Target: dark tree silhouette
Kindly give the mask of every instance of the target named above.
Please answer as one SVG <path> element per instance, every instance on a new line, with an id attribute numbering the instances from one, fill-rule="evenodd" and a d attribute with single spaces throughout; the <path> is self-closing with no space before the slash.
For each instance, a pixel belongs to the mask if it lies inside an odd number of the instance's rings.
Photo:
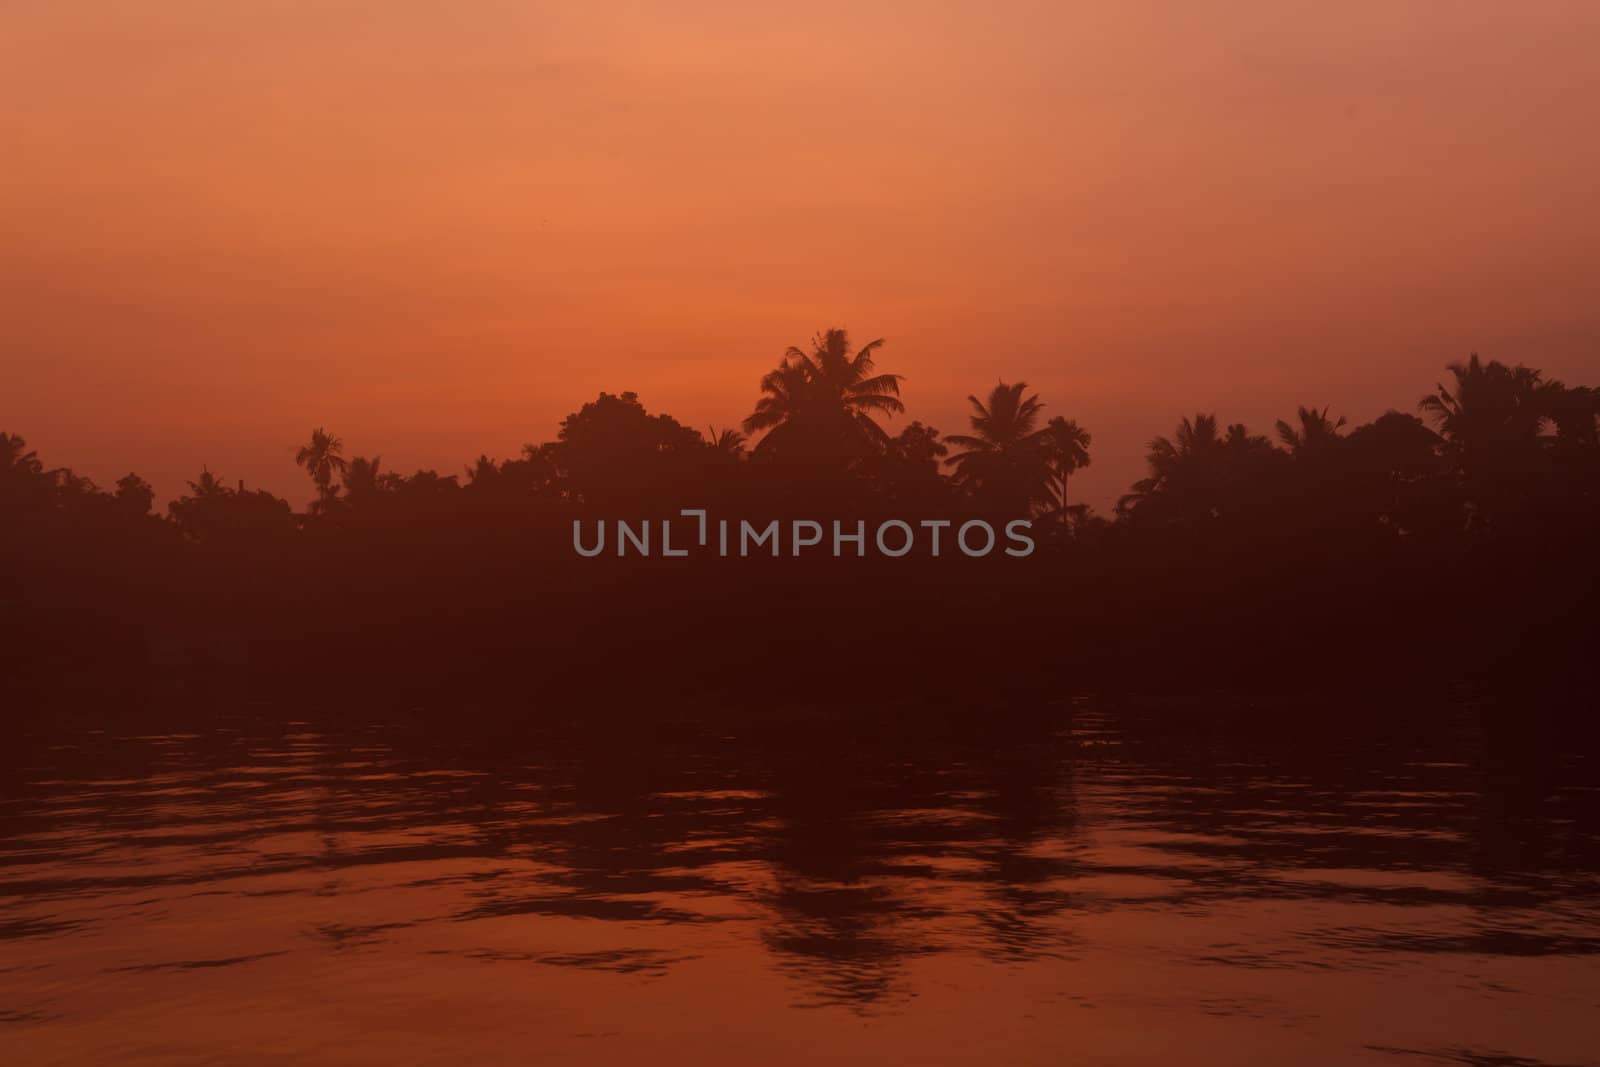
<path id="1" fill-rule="evenodd" d="M 10 496 L 32 495 L 36 497 L 48 491 L 47 480 L 43 466 L 36 453 L 28 448 L 23 436 L 0 432 L 0 490 Z"/>
<path id="2" fill-rule="evenodd" d="M 1332 448 L 1339 435 L 1339 431 L 1346 423 L 1345 418 L 1329 419 L 1327 406 L 1320 410 L 1301 406 L 1297 413 L 1299 425 L 1295 426 L 1284 420 L 1277 420 L 1276 429 L 1279 439 L 1291 454 L 1298 456 L 1306 455 Z"/>
<path id="3" fill-rule="evenodd" d="M 336 474 L 342 475 L 346 469 L 346 462 L 342 457 L 343 443 L 340 438 L 330 435 L 321 427 L 313 431 L 308 444 L 300 448 L 296 455 L 296 463 L 307 471 L 317 488 L 319 496 L 319 504 L 325 504 L 338 492 L 332 481 Z"/>
<path id="4" fill-rule="evenodd" d="M 604 393 L 562 422 L 557 442 L 549 454 L 559 472 L 563 491 L 570 499 L 587 505 L 611 507 L 630 514 L 664 508 L 674 511 L 696 495 L 692 490 L 705 465 L 707 449 L 703 436 L 666 415 L 650 415 L 632 391 L 617 395 Z"/>
<path id="5" fill-rule="evenodd" d="M 972 404 L 971 433 L 948 438 L 918 421 L 889 437 L 876 418 L 901 412 L 900 379 L 872 366 L 880 341 L 855 351 L 836 329 L 768 374 L 751 425 L 761 442 L 747 455 L 740 432 L 699 433 L 627 394 L 602 394 L 562 421 L 558 435 L 502 462 L 483 454 L 460 475 L 384 472 L 377 456 L 345 460 L 341 441 L 320 428 L 296 457 L 319 491 L 305 515 L 270 494 L 231 486 L 206 470 L 158 517 L 150 485 L 131 473 L 108 492 L 68 468 L 48 468 L 19 435 L 0 433 L 0 645 L 6 667 L 71 663 L 94 648 L 140 648 L 143 630 L 251 632 L 264 665 L 317 661 L 316 648 L 351 645 L 351 662 L 390 660 L 413 672 L 526 668 L 540 682 L 726 679 L 772 686 L 773 620 L 806 648 L 805 668 L 782 673 L 783 690 L 835 678 L 894 687 L 908 671 L 865 671 L 863 663 L 921 662 L 920 683 L 938 692 L 980 656 L 1029 685 L 1069 659 L 1140 672 L 1248 671 L 1327 662 L 1330 656 L 1429 660 L 1437 671 L 1468 661 L 1484 672 L 1587 650 L 1595 636 L 1584 592 L 1600 582 L 1592 546 L 1600 537 L 1600 427 L 1595 390 L 1547 380 L 1535 370 L 1472 358 L 1420 406 L 1440 431 L 1394 410 L 1358 427 L 1310 405 L 1276 426 L 1278 442 L 1199 413 L 1150 443 L 1148 470 L 1109 522 L 1068 501 L 1067 481 L 1089 461 L 1090 434 L 1065 417 L 1043 422 L 1042 401 L 1022 383 L 1002 383 Z M 1030 563 L 923 556 L 887 560 L 875 551 L 773 555 L 714 564 L 702 556 L 665 567 L 616 556 L 572 567 L 570 521 L 675 517 L 682 507 L 705 507 L 722 518 L 842 520 L 842 528 L 895 517 L 918 528 L 1049 515 Z M 929 659 L 953 619 L 985 619 L 956 657 Z M 715 653 L 694 642 L 715 632 Z"/>
<path id="6" fill-rule="evenodd" d="M 1552 420 L 1550 400 L 1555 393 L 1538 371 L 1521 365 L 1510 367 L 1496 361 L 1485 363 L 1474 352 L 1467 362 L 1449 365 L 1454 380 L 1452 389 L 1442 384 L 1419 402 L 1419 409 L 1433 419 L 1445 441 L 1445 448 L 1460 475 L 1470 508 L 1468 523 L 1475 527 L 1518 521 L 1518 516 L 1526 514 L 1536 489 L 1542 456 L 1549 442 L 1542 432 Z"/>
<path id="7" fill-rule="evenodd" d="M 1147 458 L 1150 474 L 1119 502 L 1118 511 L 1128 518 L 1194 526 L 1223 518 L 1232 524 L 1271 501 L 1266 498 L 1278 490 L 1283 456 L 1264 437 L 1250 434 L 1242 424 L 1229 425 L 1225 434 L 1219 433 L 1216 415 L 1203 413 L 1181 421 L 1173 438 L 1159 437 L 1152 440 Z"/>
<path id="8" fill-rule="evenodd" d="M 707 440 L 711 449 L 721 455 L 733 458 L 737 458 L 743 454 L 746 438 L 744 434 L 731 428 L 725 428 L 720 431 L 713 425 L 709 430 Z"/>
<path id="9" fill-rule="evenodd" d="M 756 451 L 808 452 L 836 460 L 851 449 L 859 452 L 886 445 L 888 438 L 875 416 L 903 414 L 904 405 L 899 398 L 901 375 L 876 372 L 874 353 L 886 343 L 880 338 L 852 351 L 846 330 L 831 329 L 814 336 L 810 352 L 791 346 L 778 366 L 761 379 L 761 396 L 752 414 L 742 422 L 746 434 L 764 433 Z"/>
<path id="10" fill-rule="evenodd" d="M 1522 451 L 1536 442 L 1550 412 L 1545 402 L 1547 395 L 1540 371 L 1521 366 L 1508 367 L 1495 360 L 1485 364 L 1475 352 L 1467 362 L 1448 366 L 1454 378 L 1453 390 L 1441 384 L 1418 404 L 1420 409 L 1434 419 L 1449 445 L 1467 465 L 1497 453 Z"/>
<path id="11" fill-rule="evenodd" d="M 1587 387 L 1568 388 L 1559 382 L 1547 382 L 1544 387 L 1544 402 L 1549 418 L 1556 424 L 1558 441 L 1582 448 L 1594 448 L 1600 445 L 1600 391 Z"/>
<path id="12" fill-rule="evenodd" d="M 295 532 L 296 522 L 288 503 L 265 492 L 230 488 L 206 468 L 197 480 L 187 483 L 190 492 L 169 504 L 169 512 L 173 521 L 186 538 L 196 543 L 241 548 L 266 540 L 286 538 Z"/>
<path id="13" fill-rule="evenodd" d="M 155 491 L 149 483 L 134 473 L 129 473 L 117 481 L 116 500 L 126 509 L 134 514 L 142 516 L 150 512 L 155 496 Z"/>
<path id="14" fill-rule="evenodd" d="M 1088 466 L 1091 462 L 1090 449 L 1093 436 L 1074 421 L 1056 415 L 1049 420 L 1043 433 L 1043 439 L 1053 471 L 1056 500 L 1052 510 L 1066 524 L 1071 519 L 1068 499 L 1068 480 L 1073 473 Z"/>
<path id="15" fill-rule="evenodd" d="M 918 515 L 948 508 L 952 497 L 950 483 L 940 473 L 940 462 L 948 453 L 948 447 L 940 438 L 939 431 L 914 420 L 886 444 L 883 449 L 869 457 L 863 465 L 866 483 L 873 497 L 891 510 L 908 515 Z"/>
<path id="16" fill-rule="evenodd" d="M 969 394 L 971 435 L 949 435 L 945 441 L 961 449 L 945 461 L 954 468 L 955 482 L 996 511 L 1020 515 L 1049 500 L 1052 472 L 1052 456 L 1047 435 L 1036 427 L 1042 404 L 1036 394 L 1025 398 L 1026 383 L 1000 383 L 990 393 L 986 403 Z"/>
<path id="17" fill-rule="evenodd" d="M 383 492 L 392 490 L 397 479 L 395 475 L 381 473 L 381 456 L 367 457 L 357 456 L 350 460 L 344 471 L 343 485 L 345 497 L 350 504 L 358 507 Z"/>

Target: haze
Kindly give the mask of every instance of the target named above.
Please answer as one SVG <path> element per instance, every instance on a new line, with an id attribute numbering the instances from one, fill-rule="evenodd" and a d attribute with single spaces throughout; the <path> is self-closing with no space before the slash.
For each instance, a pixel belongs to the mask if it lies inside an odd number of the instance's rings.
<path id="1" fill-rule="evenodd" d="M 1600 370 L 1600 6 L 1590 2 L 1104 3 L 537 3 L 485 0 L 288 3 L 10 1 L 0 13 L 0 427 L 104 484 L 137 469 L 169 499 L 202 467 L 304 501 L 313 494 L 291 457 L 314 425 L 394 468 L 457 471 L 481 452 L 505 459 L 600 391 L 636 390 L 647 405 L 700 428 L 736 424 L 784 348 L 829 325 L 888 340 L 882 369 L 904 373 L 909 416 L 958 433 L 967 395 L 1019 377 L 1095 434 L 1094 465 L 1079 477 L 1079 497 L 1103 508 L 1141 472 L 1145 442 L 1197 409 L 1264 430 L 1299 404 L 1329 404 L 1359 422 L 1424 391 L 1470 350 L 1590 385 Z"/>

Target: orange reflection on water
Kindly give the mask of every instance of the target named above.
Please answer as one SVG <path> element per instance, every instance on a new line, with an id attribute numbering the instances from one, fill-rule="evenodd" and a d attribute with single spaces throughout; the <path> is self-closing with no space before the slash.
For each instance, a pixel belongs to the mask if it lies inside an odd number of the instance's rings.
<path id="1" fill-rule="evenodd" d="M 275 727 L 259 717 L 192 734 L 88 733 L 62 727 L 29 740 L 7 765 L 0 859 L 0 991 L 8 1049 L 17 1062 L 649 1062 L 1204 1063 L 1494 1062 L 1588 1063 L 1600 924 L 1595 800 L 1570 761 L 1524 768 L 1509 794 L 1481 769 L 1493 757 L 1465 719 L 1448 730 L 1312 746 L 1212 739 L 1210 753 L 1154 742 L 1087 707 L 1071 720 L 986 725 L 972 734 L 852 743 L 682 724 L 629 739 L 540 729 L 491 739 L 408 726 Z"/>

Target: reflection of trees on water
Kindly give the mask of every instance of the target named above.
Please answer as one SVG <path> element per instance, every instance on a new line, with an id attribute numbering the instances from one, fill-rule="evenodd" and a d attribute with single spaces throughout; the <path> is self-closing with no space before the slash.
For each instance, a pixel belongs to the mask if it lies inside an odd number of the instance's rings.
<path id="1" fill-rule="evenodd" d="M 1399 716 L 1343 732 L 1300 725 L 1119 719 L 1104 728 L 1118 743 L 1087 754 L 1047 716 L 990 716 L 928 726 L 921 736 L 834 725 L 641 727 L 636 733 L 508 730 L 487 739 L 425 727 L 266 730 L 259 722 L 177 738 L 118 739 L 109 734 L 39 739 L 10 755 L 0 834 L 14 839 L 51 825 L 60 856 L 162 844 L 189 860 L 123 869 L 57 863 L 48 876 L 20 849 L 0 853 L 0 900 L 26 899 L 41 913 L 0 936 L 24 936 L 49 919 L 50 900 L 182 884 L 225 889 L 236 879 L 303 873 L 326 893 L 370 891 L 385 865 L 406 864 L 402 891 L 449 887 L 449 897 L 415 895 L 416 914 L 308 931 L 325 944 L 361 950 L 423 923 L 515 916 L 694 925 L 754 921 L 761 942 L 810 1001 L 868 1006 L 907 988 L 916 959 L 953 950 L 1003 962 L 1072 955 L 1074 926 L 1089 911 L 1275 898 L 1476 908 L 1466 931 L 1414 931 L 1327 929 L 1305 935 L 1323 945 L 1356 949 L 1544 954 L 1600 951 L 1576 926 L 1527 929 L 1528 909 L 1592 892 L 1600 866 L 1600 812 L 1554 735 L 1483 728 L 1493 717 L 1467 711 L 1435 721 Z M 619 948 L 591 953 L 537 947 L 494 957 L 655 975 L 693 954 L 691 932 L 680 955 Z M 1114 878 L 1081 881 L 1095 875 L 1139 877 L 1145 895 L 1118 899 Z M 1342 880 L 1327 871 L 1388 872 L 1389 878 Z M 259 851 L 256 843 L 300 835 L 304 843 Z M 1127 830 L 1137 834 L 1137 849 L 1104 847 Z"/>

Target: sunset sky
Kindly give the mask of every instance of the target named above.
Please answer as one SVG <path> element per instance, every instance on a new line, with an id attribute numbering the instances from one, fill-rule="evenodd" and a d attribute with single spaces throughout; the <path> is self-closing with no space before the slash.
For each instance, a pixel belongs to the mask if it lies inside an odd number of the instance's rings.
<path id="1" fill-rule="evenodd" d="M 646 405 L 700 428 L 737 423 L 784 348 L 829 325 L 888 340 L 881 366 L 903 374 L 910 416 L 959 433 L 967 394 L 1019 377 L 1095 434 L 1094 463 L 1077 492 L 1102 508 L 1141 473 L 1145 441 L 1198 409 L 1265 431 L 1298 403 L 1328 405 L 1358 421 L 1413 402 L 1468 352 L 1535 365 L 1570 382 L 1600 384 L 1600 9 L 1594 0 L 1080 2 L 762 3 L 716 0 L 641 3 L 516 0 L 8 0 L 0 14 L 0 428 L 23 434 L 50 465 L 69 465 L 104 483 L 137 469 L 168 499 L 202 467 L 304 501 L 313 494 L 291 460 L 314 425 L 394 468 L 457 472 L 480 452 L 509 458 L 599 391 L 637 390 Z"/>

